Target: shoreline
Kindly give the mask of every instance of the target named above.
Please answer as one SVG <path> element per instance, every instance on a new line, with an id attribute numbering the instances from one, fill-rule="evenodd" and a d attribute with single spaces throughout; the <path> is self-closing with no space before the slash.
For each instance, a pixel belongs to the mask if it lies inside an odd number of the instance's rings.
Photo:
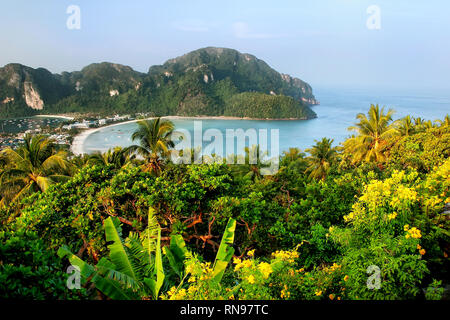
<path id="1" fill-rule="evenodd" d="M 125 124 L 137 122 L 141 120 L 150 120 L 156 117 L 150 117 L 143 119 L 138 119 L 121 122 L 103 126 L 101 127 L 88 129 L 84 130 L 75 136 L 72 143 L 70 148 L 71 152 L 75 155 L 81 155 L 87 153 L 83 151 L 84 141 L 92 134 L 98 131 L 103 129 Z M 185 120 L 242 120 L 265 121 L 303 121 L 309 119 L 268 119 L 246 118 L 227 116 L 163 116 L 162 119 Z"/>
<path id="2" fill-rule="evenodd" d="M 70 120 L 74 120 L 75 118 L 73 117 L 61 115 L 36 115 L 32 117 L 39 118 L 56 118 Z"/>

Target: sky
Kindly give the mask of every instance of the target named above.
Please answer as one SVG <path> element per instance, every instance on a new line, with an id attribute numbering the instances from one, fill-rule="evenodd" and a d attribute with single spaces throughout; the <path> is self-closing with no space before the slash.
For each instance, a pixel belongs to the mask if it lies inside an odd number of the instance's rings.
<path id="1" fill-rule="evenodd" d="M 147 72 L 149 67 L 199 48 L 210 46 L 233 48 L 257 56 L 278 71 L 301 78 L 312 85 L 401 87 L 408 88 L 435 87 L 450 89 L 450 1 L 446 0 L 270 0 L 247 1 L 159 0 L 38 0 L 16 0 L 0 2 L 0 66 L 14 62 L 34 67 L 43 67 L 55 73 L 79 70 L 90 63 L 106 61 L 128 65 L 141 72 Z M 66 11 L 71 4 L 80 8 L 80 29 L 68 29 L 67 22 L 74 14 Z"/>

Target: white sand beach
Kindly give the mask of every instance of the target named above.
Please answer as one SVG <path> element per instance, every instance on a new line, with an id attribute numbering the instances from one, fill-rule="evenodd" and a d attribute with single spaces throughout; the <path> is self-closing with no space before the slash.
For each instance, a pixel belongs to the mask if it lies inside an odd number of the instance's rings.
<path id="1" fill-rule="evenodd" d="M 71 150 L 73 154 L 77 155 L 81 155 L 85 153 L 83 150 L 84 143 L 88 136 L 89 136 L 95 132 L 107 128 L 134 122 L 139 121 L 140 119 L 138 120 L 133 120 L 122 122 L 96 128 L 88 129 L 84 130 L 80 133 L 74 137 L 71 147 Z"/>
<path id="2" fill-rule="evenodd" d="M 136 122 L 142 120 L 150 120 L 155 118 L 153 117 L 143 119 L 139 119 L 122 122 L 91 129 L 87 129 L 75 136 L 73 142 L 71 146 L 71 151 L 76 155 L 80 155 L 84 153 L 84 143 L 87 138 L 93 133 L 103 129 L 120 125 Z M 264 120 L 285 120 L 287 121 L 292 120 L 303 120 L 301 119 L 264 119 L 246 118 L 227 116 L 165 116 L 161 119 L 184 120 L 253 120 L 257 121 Z"/>
<path id="3" fill-rule="evenodd" d="M 133 120 L 122 122 L 117 123 L 96 128 L 88 129 L 84 130 L 74 137 L 71 147 L 72 153 L 76 155 L 80 155 L 84 154 L 84 143 L 87 138 L 93 133 L 103 129 L 120 125 L 136 122 L 142 120 L 150 120 L 155 118 L 153 117 L 150 118 Z M 194 117 L 172 116 L 166 116 L 160 118 L 167 119 L 174 119 L 187 120 L 192 119 L 205 120 L 209 119 L 224 120 L 246 120 L 246 119 L 234 117 L 216 116 L 204 116 Z"/>
<path id="4" fill-rule="evenodd" d="M 63 115 L 36 115 L 33 117 L 40 118 L 57 118 L 69 120 L 74 120 L 74 117 L 67 116 Z"/>

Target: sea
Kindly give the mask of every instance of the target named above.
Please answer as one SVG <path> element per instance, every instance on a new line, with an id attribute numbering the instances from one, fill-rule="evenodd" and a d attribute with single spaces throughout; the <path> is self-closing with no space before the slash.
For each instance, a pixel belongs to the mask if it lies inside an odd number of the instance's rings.
<path id="1" fill-rule="evenodd" d="M 190 133 L 191 147 L 199 147 L 201 143 L 204 149 L 216 138 L 198 143 L 194 140 L 194 126 L 201 127 L 203 135 L 209 129 L 217 129 L 212 132 L 221 132 L 223 136 L 223 154 L 242 154 L 243 150 L 237 150 L 237 139 L 233 149 L 226 149 L 227 130 L 234 130 L 241 129 L 245 131 L 254 129 L 258 136 L 258 144 L 266 140 L 269 151 L 277 137 L 270 134 L 278 129 L 278 138 L 277 145 L 279 154 L 292 148 L 308 149 L 324 137 L 333 139 L 333 145 L 337 146 L 352 134 L 347 128 L 355 124 L 357 113 L 367 113 L 371 104 L 378 104 L 386 110 L 395 109 L 393 120 L 399 119 L 407 115 L 433 121 L 439 119 L 443 119 L 445 115 L 450 113 L 450 90 L 426 89 L 362 88 L 331 87 L 314 87 L 314 95 L 321 103 L 311 108 L 317 113 L 317 119 L 305 120 L 246 120 L 204 119 L 173 119 L 176 129 L 183 129 Z M 124 147 L 138 143 L 132 141 L 131 135 L 137 128 L 137 123 L 131 122 L 102 128 L 91 134 L 85 140 L 82 147 L 83 153 L 92 153 L 96 151 L 105 151 L 116 146 Z M 178 144 L 178 149 L 184 149 L 187 145 Z M 266 138 L 259 130 L 263 129 L 262 133 L 266 132 Z M 251 141 L 247 139 L 246 143 L 248 147 Z"/>
<path id="2" fill-rule="evenodd" d="M 30 130 L 40 129 L 48 127 L 53 128 L 57 127 L 68 119 L 61 118 L 40 116 L 38 117 L 29 117 L 6 119 L 0 119 L 0 133 L 5 133 L 12 134 L 16 133 L 23 132 Z"/>

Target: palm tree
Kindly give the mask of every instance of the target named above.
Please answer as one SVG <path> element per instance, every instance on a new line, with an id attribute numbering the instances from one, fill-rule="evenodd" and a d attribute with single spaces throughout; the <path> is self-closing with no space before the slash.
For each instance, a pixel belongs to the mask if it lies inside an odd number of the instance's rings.
<path id="1" fill-rule="evenodd" d="M 306 154 L 299 149 L 297 148 L 289 148 L 289 150 L 288 151 L 284 151 L 280 161 L 280 167 L 282 167 L 294 170 L 297 172 L 304 172 L 308 166 L 308 162 L 305 158 Z"/>
<path id="2" fill-rule="evenodd" d="M 315 140 L 316 145 L 309 149 L 304 150 L 312 155 L 307 158 L 309 166 L 304 173 L 310 173 L 308 177 L 313 178 L 320 180 L 324 180 L 332 164 L 336 161 L 337 157 L 337 152 L 336 148 L 332 147 L 333 139 L 324 138 L 320 141 Z"/>
<path id="3" fill-rule="evenodd" d="M 2 172 L 0 178 L 0 182 L 10 188 L 19 188 L 17 193 L 10 201 L 14 201 L 30 192 L 41 191 L 46 191 L 49 186 L 57 182 L 66 181 L 71 177 L 68 174 L 71 168 L 71 164 L 66 160 L 67 154 L 64 150 L 57 151 L 53 142 L 44 136 L 40 135 L 34 136 L 28 135 L 24 138 L 24 143 L 16 150 L 9 148 L 2 151 L 2 155 L 6 157 L 8 164 Z"/>
<path id="4" fill-rule="evenodd" d="M 71 163 L 76 171 L 77 171 L 83 167 L 87 164 L 88 164 L 91 158 L 91 156 L 87 154 L 81 154 L 83 155 L 72 156 L 70 160 Z"/>
<path id="5" fill-rule="evenodd" d="M 289 150 L 283 152 L 283 160 L 288 163 L 290 163 L 296 161 L 305 157 L 305 154 L 298 148 L 289 148 Z"/>
<path id="6" fill-rule="evenodd" d="M 417 132 L 421 132 L 425 131 L 426 127 L 425 122 L 425 120 L 420 117 L 418 117 L 414 119 L 415 131 Z"/>
<path id="7" fill-rule="evenodd" d="M 349 127 L 349 130 L 356 131 L 357 135 L 346 140 L 344 144 L 344 150 L 352 155 L 352 163 L 364 162 L 383 162 L 386 158 L 384 153 L 388 138 L 396 134 L 397 130 L 390 124 L 394 112 L 391 108 L 385 114 L 384 107 L 380 109 L 378 105 L 371 105 L 367 116 L 361 113 L 357 115 L 358 122 L 355 126 Z"/>
<path id="8" fill-rule="evenodd" d="M 245 153 L 245 164 L 241 167 L 244 173 L 244 177 L 249 179 L 254 182 L 258 181 L 262 179 L 261 168 L 265 167 L 262 163 L 261 159 L 268 153 L 266 152 L 262 152 L 259 145 L 253 145 L 250 147 L 244 147 Z"/>
<path id="9" fill-rule="evenodd" d="M 92 154 L 89 158 L 87 162 L 90 164 L 108 165 L 113 164 L 116 169 L 120 169 L 130 163 L 136 156 L 130 154 L 127 150 L 121 147 L 115 147 L 114 149 L 110 149 L 104 153 L 99 152 Z"/>
<path id="10" fill-rule="evenodd" d="M 445 120 L 436 120 L 436 122 L 440 124 L 441 127 L 446 127 L 450 126 L 450 118 L 449 114 L 447 114 L 444 119 Z"/>
<path id="11" fill-rule="evenodd" d="M 409 115 L 395 122 L 395 124 L 397 131 L 400 136 L 409 136 L 415 133 L 415 126 L 413 122 L 411 117 Z"/>
<path id="12" fill-rule="evenodd" d="M 424 124 L 426 129 L 430 129 L 435 127 L 435 126 L 431 120 L 427 120 Z"/>
<path id="13" fill-rule="evenodd" d="M 152 171 L 159 172 L 161 168 L 161 158 L 165 158 L 169 156 L 169 150 L 175 146 L 174 142 L 171 140 L 171 136 L 174 130 L 174 124 L 169 120 L 162 120 L 159 117 L 152 120 L 142 120 L 137 122 L 139 128 L 132 134 L 132 141 L 139 140 L 140 145 L 133 145 L 127 148 L 126 151 L 132 153 L 136 152 L 148 162 L 147 167 L 147 171 Z"/>

